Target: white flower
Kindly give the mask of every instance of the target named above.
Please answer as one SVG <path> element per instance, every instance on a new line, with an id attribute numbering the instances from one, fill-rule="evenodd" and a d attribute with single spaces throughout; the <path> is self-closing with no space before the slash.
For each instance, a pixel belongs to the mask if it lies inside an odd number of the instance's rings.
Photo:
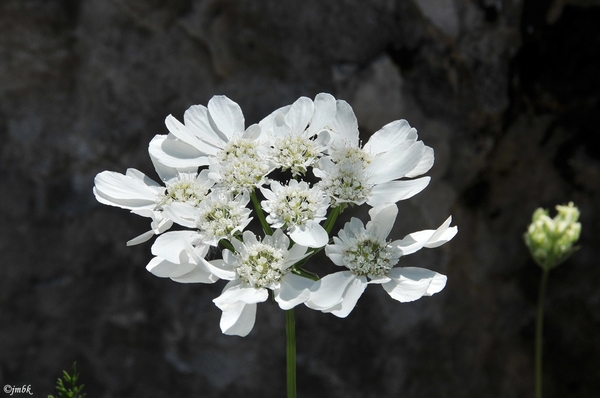
<path id="1" fill-rule="evenodd" d="M 411 234 L 401 240 L 391 242 L 386 240 L 394 224 L 397 214 L 397 208 L 395 204 L 371 208 L 369 212 L 371 220 L 365 227 L 359 219 L 353 218 L 334 239 L 334 244 L 325 246 L 326 255 L 337 265 L 346 267 L 348 270 L 327 275 L 312 286 L 310 298 L 305 304 L 311 308 L 331 313 L 339 317 L 346 317 L 352 310 L 368 284 L 381 284 L 392 298 L 401 302 L 413 301 L 425 296 L 430 296 L 442 290 L 446 283 L 446 276 L 426 269 L 410 267 L 405 268 L 395 267 L 401 256 L 412 253 L 424 247 L 433 248 L 441 245 L 452 239 L 457 232 L 457 227 L 450 227 L 451 216 L 436 230 L 426 230 Z"/>
<path id="2" fill-rule="evenodd" d="M 200 241 L 198 235 L 191 231 L 172 231 L 159 236 L 152 246 L 152 252 L 155 256 L 146 267 L 149 272 L 159 277 L 168 278 L 181 283 L 213 283 L 222 277 L 231 279 L 231 273 L 221 269 L 205 260 L 205 258 L 209 250 L 209 246 Z"/>
<path id="3" fill-rule="evenodd" d="M 226 285 L 221 295 L 212 301 L 223 311 L 220 323 L 223 334 L 245 336 L 252 330 L 255 322 L 256 303 L 266 301 L 269 295 L 267 290 L 272 290 L 274 298 L 282 309 L 288 310 L 305 301 L 309 296 L 309 289 L 313 281 L 293 273 L 290 268 L 297 262 L 308 255 L 306 247 L 297 244 L 288 249 L 290 243 L 289 238 L 279 229 L 270 236 L 266 236 L 260 242 L 250 230 L 243 233 L 243 242 L 236 239 L 231 242 L 235 248 L 235 253 L 228 250 L 223 250 L 223 260 L 215 260 L 211 262 L 216 268 L 228 271 L 233 271 L 230 282 Z"/>
<path id="4" fill-rule="evenodd" d="M 153 236 L 164 232 L 172 226 L 172 220 L 165 216 L 162 207 L 174 203 L 185 203 L 195 207 L 203 200 L 214 183 L 208 177 L 208 170 L 200 173 L 182 171 L 159 164 L 152 159 L 157 173 L 166 186 L 164 186 L 154 181 L 143 173 L 135 169 L 128 169 L 125 175 L 116 172 L 104 171 L 98 174 L 95 178 L 94 195 L 99 202 L 105 204 L 131 210 L 132 213 L 151 218 L 151 230 L 127 242 L 128 246 L 145 242 Z"/>
<path id="5" fill-rule="evenodd" d="M 235 139 L 229 142 L 227 146 L 215 156 L 209 157 L 209 177 L 217 182 L 216 187 L 228 190 L 235 193 L 250 192 L 266 183 L 266 175 L 274 169 L 274 166 L 267 156 L 267 147 L 253 138 L 257 137 L 249 136 Z"/>
<path id="6" fill-rule="evenodd" d="M 322 247 L 328 242 L 329 238 L 327 231 L 320 224 L 326 217 L 327 210 L 329 206 L 329 198 L 318 188 L 310 188 L 307 182 L 290 180 L 287 186 L 283 186 L 277 181 L 271 181 L 271 190 L 261 187 L 261 191 L 267 200 L 261 202 L 262 208 L 270 214 L 266 217 L 267 222 L 274 228 L 281 228 L 285 226 L 291 239 L 298 244 L 310 247 Z"/>
<path id="7" fill-rule="evenodd" d="M 329 126 L 332 139 L 329 156 L 321 158 L 314 170 L 314 174 L 321 179 L 319 186 L 330 195 L 335 203 L 353 203 L 359 205 L 365 203 L 375 206 L 392 203 L 409 198 L 420 192 L 428 185 L 431 178 L 427 177 L 411 180 L 398 180 L 398 179 L 418 176 L 429 170 L 434 163 L 433 150 L 417 140 L 417 132 L 404 120 L 399 120 L 389 123 L 372 135 L 368 142 L 361 148 L 359 144 L 358 124 L 351 108 L 345 101 L 338 100 L 336 118 Z"/>
<path id="8" fill-rule="evenodd" d="M 314 102 L 306 97 L 301 97 L 290 106 L 277 110 L 258 124 L 271 136 L 270 143 L 272 148 L 271 155 L 275 164 L 283 170 L 291 170 L 293 176 L 304 175 L 308 167 L 312 167 L 328 147 L 329 134 L 326 130 L 327 124 L 331 122 L 335 116 L 336 108 L 335 98 L 329 94 L 320 93 L 315 98 Z"/>
<path id="9" fill-rule="evenodd" d="M 190 205 L 186 203 L 172 203 L 164 208 L 165 213 L 175 222 L 185 227 L 197 229 L 198 240 L 206 244 L 216 247 L 221 239 L 231 240 L 235 234 L 241 233 L 251 220 L 250 214 L 251 210 L 246 207 L 250 200 L 249 194 L 245 192 L 239 195 L 235 196 L 230 192 L 222 190 L 214 190 L 196 207 Z"/>
<path id="10" fill-rule="evenodd" d="M 264 178 L 274 167 L 267 157 L 269 151 L 266 134 L 262 134 L 260 126 L 255 123 L 244 130 L 244 116 L 238 104 L 224 96 L 214 96 L 208 103 L 208 108 L 198 104 L 191 107 L 184 113 L 184 125 L 171 115 L 167 117 L 165 122 L 170 134 L 156 136 L 150 144 L 149 151 L 158 161 L 170 167 L 197 167 L 210 164 L 209 177 L 218 183 L 217 186 L 239 193 L 243 191 L 250 191 L 264 183 Z"/>

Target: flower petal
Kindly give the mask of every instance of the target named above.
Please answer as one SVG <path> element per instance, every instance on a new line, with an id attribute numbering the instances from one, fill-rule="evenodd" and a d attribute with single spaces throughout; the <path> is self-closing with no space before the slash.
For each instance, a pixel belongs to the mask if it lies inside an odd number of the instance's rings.
<path id="1" fill-rule="evenodd" d="M 220 309 L 222 304 L 236 302 L 240 301 L 248 304 L 252 303 L 265 302 L 268 298 L 268 290 L 264 288 L 254 288 L 239 279 L 228 282 L 221 295 L 213 300 L 213 301 Z"/>
<path id="2" fill-rule="evenodd" d="M 425 145 L 423 155 L 420 161 L 416 167 L 411 171 L 404 176 L 409 178 L 418 176 L 423 174 L 430 170 L 434 163 L 435 158 L 433 149 Z"/>
<path id="3" fill-rule="evenodd" d="M 169 205 L 165 206 L 163 209 L 166 216 L 173 221 L 178 224 L 190 228 L 197 228 L 198 208 L 186 203 L 174 202 Z"/>
<path id="4" fill-rule="evenodd" d="M 291 273 L 287 273 L 280 281 L 281 287 L 274 292 L 274 299 L 279 305 L 281 309 L 288 310 L 306 301 L 310 296 L 310 288 L 314 282 L 307 278 Z"/>
<path id="5" fill-rule="evenodd" d="M 241 109 L 239 105 L 225 96 L 220 95 L 218 96 L 213 96 L 208 103 L 208 109 L 209 115 L 215 126 L 218 130 L 229 139 L 236 133 L 240 133 L 244 132 L 244 117 Z"/>
<path id="6" fill-rule="evenodd" d="M 436 230 L 425 230 L 412 233 L 400 240 L 395 241 L 391 243 L 393 246 L 397 246 L 402 252 L 403 255 L 411 254 L 419 250 L 424 247 L 431 248 L 440 246 L 452 239 L 458 231 L 457 226 L 449 227 L 451 220 L 451 216 Z"/>
<path id="7" fill-rule="evenodd" d="M 250 333 L 254 325 L 256 317 L 256 304 L 248 304 L 241 302 L 237 302 L 233 303 L 228 303 L 219 308 L 223 311 L 220 321 L 220 327 L 222 332 L 227 335 L 236 335 L 244 337 Z"/>
<path id="8" fill-rule="evenodd" d="M 366 277 L 362 276 L 356 276 L 347 287 L 344 293 L 343 298 L 340 304 L 331 309 L 322 312 L 329 312 L 338 317 L 343 318 L 347 317 L 351 311 L 355 308 L 358 300 L 361 296 L 368 285 Z"/>
<path id="9" fill-rule="evenodd" d="M 336 100 L 336 117 L 329 125 L 334 134 L 332 134 L 332 140 L 335 144 L 335 146 L 347 146 L 358 147 L 359 141 L 359 135 L 357 119 L 350 105 L 346 101 L 340 100 Z"/>
<path id="10" fill-rule="evenodd" d="M 189 262 L 189 256 L 186 249 L 188 248 L 190 244 L 198 235 L 196 231 L 170 231 L 159 236 L 151 247 L 151 251 L 153 255 L 160 257 L 177 264 L 181 264 Z"/>
<path id="11" fill-rule="evenodd" d="M 373 208 L 369 210 L 369 214 L 371 221 L 366 225 L 367 230 L 370 230 L 370 226 L 373 223 L 378 225 L 377 233 L 375 237 L 384 242 L 391 231 L 395 222 L 398 212 L 398 207 L 394 204 L 390 205 L 385 205 Z"/>
<path id="12" fill-rule="evenodd" d="M 314 109 L 314 105 L 311 99 L 305 97 L 301 97 L 294 102 L 285 116 L 286 123 L 290 128 L 293 133 L 302 133 L 306 128 L 312 117 Z"/>
<path id="13" fill-rule="evenodd" d="M 93 192 L 97 200 L 101 203 L 122 208 L 129 209 L 147 208 L 151 209 L 156 206 L 156 199 L 158 192 L 158 188 L 156 183 L 152 181 L 152 185 L 148 185 L 138 178 L 111 171 L 104 171 L 95 176 L 94 185 Z"/>
<path id="14" fill-rule="evenodd" d="M 291 228 L 288 232 L 291 239 L 298 244 L 313 248 L 317 248 L 325 246 L 328 242 L 329 238 L 327 231 L 317 222 L 313 220 L 308 220 L 304 225 Z"/>
<path id="15" fill-rule="evenodd" d="M 209 262 L 202 258 L 201 257 L 200 261 L 210 272 L 218 277 L 218 278 L 226 280 L 231 280 L 235 279 L 236 273 L 232 268 L 226 261 L 222 260 L 214 260 Z M 227 250 L 223 253 L 232 253 Z"/>
<path id="16" fill-rule="evenodd" d="M 310 289 L 311 293 L 309 298 L 304 304 L 310 308 L 320 310 L 325 310 L 335 306 L 341 302 L 345 291 L 347 287 L 356 277 L 351 271 L 343 271 L 327 275 L 314 283 Z"/>
<path id="17" fill-rule="evenodd" d="M 147 265 L 146 269 L 157 277 L 166 278 L 173 276 L 179 276 L 189 272 L 194 269 L 195 265 L 190 263 L 182 264 L 176 264 L 162 258 L 158 257 L 153 257 Z"/>
<path id="18" fill-rule="evenodd" d="M 336 100 L 331 94 L 325 93 L 318 93 L 314 100 L 314 112 L 307 131 L 307 136 L 310 137 L 320 133 L 325 127 L 329 123 L 335 118 L 336 112 Z"/>
<path id="19" fill-rule="evenodd" d="M 188 108 L 184 114 L 184 120 L 185 126 L 189 128 L 191 132 L 199 138 L 215 148 L 215 152 L 222 147 L 222 144 L 227 141 L 227 137 L 221 134 L 212 127 L 208 113 L 208 108 L 202 105 L 194 105 Z M 205 152 L 213 154 L 213 153 L 208 151 Z"/>
<path id="20" fill-rule="evenodd" d="M 383 287 L 393 299 L 403 302 L 415 301 L 423 296 L 430 296 L 442 290 L 445 286 L 447 278 L 446 276 L 424 268 L 409 267 L 403 268 L 400 267 L 390 270 L 389 275 L 392 279 L 388 282 L 382 284 Z"/>
<path id="21" fill-rule="evenodd" d="M 373 184 L 378 184 L 404 177 L 408 173 L 414 169 L 419 163 L 423 156 L 425 146 L 421 140 L 412 144 L 409 142 L 396 146 L 394 149 L 376 156 L 370 164 L 366 167 L 366 171 L 369 176 L 368 181 Z"/>
<path id="22" fill-rule="evenodd" d="M 203 141 L 186 126 L 180 122 L 170 114 L 165 120 L 166 126 L 171 134 L 175 137 L 194 148 L 204 155 L 215 155 L 219 149 L 214 146 L 210 145 Z"/>
<path id="23" fill-rule="evenodd" d="M 398 201 L 408 199 L 417 194 L 427 187 L 430 181 L 431 177 L 424 177 L 412 180 L 390 181 L 376 185 L 372 188 L 371 193 L 367 201 L 367 204 L 374 207 L 382 205 L 386 203 L 397 203 Z"/>
<path id="24" fill-rule="evenodd" d="M 151 156 L 155 158 L 159 162 L 167 166 L 180 169 L 183 169 L 187 171 L 196 170 L 199 166 L 208 165 L 208 157 L 197 149 L 176 138 L 171 134 L 167 135 L 156 135 L 150 142 L 148 150 Z"/>
<path id="25" fill-rule="evenodd" d="M 394 147 L 406 141 L 415 141 L 417 137 L 417 130 L 411 127 L 406 120 L 402 119 L 388 123 L 370 137 L 368 142 L 364 146 L 364 150 L 372 154 L 376 154 L 393 150 Z"/>
<path id="26" fill-rule="evenodd" d="M 176 282 L 183 283 L 200 283 L 211 284 L 217 281 L 219 278 L 215 275 L 207 270 L 203 267 L 199 266 L 195 266 L 191 271 L 187 273 L 180 276 L 171 276 L 171 279 Z"/>
<path id="27" fill-rule="evenodd" d="M 149 240 L 155 235 L 154 231 L 150 230 L 128 241 L 127 241 L 126 245 L 128 246 L 132 246 L 140 244 L 145 242 Z"/>

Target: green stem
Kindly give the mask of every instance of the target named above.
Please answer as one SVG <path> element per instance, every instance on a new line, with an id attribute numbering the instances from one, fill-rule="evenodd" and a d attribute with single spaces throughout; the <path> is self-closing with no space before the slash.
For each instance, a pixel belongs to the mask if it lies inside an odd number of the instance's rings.
<path id="1" fill-rule="evenodd" d="M 328 217 L 323 225 L 323 228 L 328 232 L 326 233 L 330 234 L 333 227 L 334 226 L 337 219 L 343 208 L 343 205 L 338 205 L 332 210 Z"/>
<path id="2" fill-rule="evenodd" d="M 235 248 L 233 246 L 229 241 L 225 239 L 221 239 L 219 242 L 220 245 L 226 248 L 232 252 L 235 252 Z"/>
<path id="3" fill-rule="evenodd" d="M 287 390 L 287 398 L 297 398 L 296 389 L 296 348 L 295 327 L 294 308 L 286 311 L 286 358 Z"/>
<path id="4" fill-rule="evenodd" d="M 259 201 L 256 195 L 256 191 L 254 190 L 250 195 L 258 217 L 264 232 L 268 235 L 272 235 L 273 232 L 270 226 L 267 221 Z"/>
<path id="5" fill-rule="evenodd" d="M 542 267 L 542 277 L 540 282 L 536 322 L 535 341 L 535 398 L 542 398 L 542 381 L 543 377 L 542 368 L 542 362 L 543 332 L 544 300 L 546 293 L 549 270 Z"/>

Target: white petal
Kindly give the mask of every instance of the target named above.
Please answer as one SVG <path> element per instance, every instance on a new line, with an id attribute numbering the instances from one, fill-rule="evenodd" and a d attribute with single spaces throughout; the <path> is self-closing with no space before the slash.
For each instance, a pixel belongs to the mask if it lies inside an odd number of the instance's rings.
<path id="1" fill-rule="evenodd" d="M 213 96 L 208 103 L 208 109 L 211 120 L 213 121 L 217 129 L 229 139 L 236 133 L 242 133 L 244 130 L 244 117 L 241 109 L 239 105 L 225 96 L 220 95 L 218 96 Z"/>
<path id="2" fill-rule="evenodd" d="M 452 239 L 458 231 L 456 226 L 450 228 L 451 218 L 450 216 L 437 230 L 425 230 L 412 233 L 403 238 L 403 239 L 392 242 L 392 246 L 397 246 L 402 252 L 403 255 L 411 254 L 419 250 L 424 247 L 431 248 L 438 247 Z"/>
<path id="3" fill-rule="evenodd" d="M 411 171 L 404 176 L 409 177 L 415 177 L 423 174 L 430 170 L 434 163 L 435 158 L 433 148 L 425 146 L 422 158 L 416 167 Z"/>
<path id="4" fill-rule="evenodd" d="M 310 289 L 311 293 L 309 298 L 305 303 L 309 308 L 321 310 L 325 310 L 335 306 L 341 302 L 346 288 L 357 277 L 350 271 L 343 271 L 327 275 L 314 283 Z"/>
<path id="5" fill-rule="evenodd" d="M 126 171 L 125 175 L 129 177 L 135 178 L 137 180 L 150 187 L 162 188 L 164 187 L 160 184 L 156 182 L 147 176 L 142 172 L 136 169 L 132 168 L 128 168 Z"/>
<path id="6" fill-rule="evenodd" d="M 314 104 L 314 113 L 310 122 L 307 136 L 310 137 L 314 136 L 315 134 L 319 134 L 322 129 L 335 118 L 336 112 L 336 99 L 330 94 L 324 93 L 320 93 L 315 97 Z"/>
<path id="7" fill-rule="evenodd" d="M 314 282 L 307 278 L 294 274 L 290 272 L 283 277 L 280 282 L 281 286 L 278 290 L 274 292 L 274 298 L 282 309 L 287 310 L 292 308 L 306 301 L 310 295 L 310 288 Z"/>
<path id="8" fill-rule="evenodd" d="M 332 244 L 334 245 L 329 245 L 325 246 L 325 250 L 326 256 L 330 258 L 333 263 L 338 266 L 344 266 L 344 257 L 342 253 L 344 249 L 345 245 L 336 244 Z M 339 242 L 338 238 L 334 237 L 334 242 L 338 241 Z"/>
<path id="9" fill-rule="evenodd" d="M 290 265 L 290 266 L 294 264 L 304 258 L 310 255 L 313 252 L 307 252 L 307 247 L 299 244 L 295 244 L 288 250 L 288 254 L 286 258 L 286 263 Z"/>
<path id="10" fill-rule="evenodd" d="M 186 126 L 171 115 L 166 117 L 165 123 L 170 133 L 177 138 L 187 144 L 194 148 L 204 155 L 212 155 L 217 154 L 218 148 L 203 141 Z"/>
<path id="11" fill-rule="evenodd" d="M 380 240 L 385 240 L 391 231 L 397 217 L 398 209 L 395 204 L 390 204 L 372 208 L 369 212 L 371 222 L 377 224 L 379 227 L 377 231 L 379 233 L 375 236 Z M 370 229 L 369 226 L 371 223 L 367 223 L 367 229 Z"/>
<path id="12" fill-rule="evenodd" d="M 236 335 L 244 337 L 249 334 L 254 325 L 256 316 L 256 304 L 248 304 L 241 302 L 237 302 L 233 303 L 228 303 L 219 308 L 223 311 L 220 322 L 220 327 L 223 333 L 227 335 Z"/>
<path id="13" fill-rule="evenodd" d="M 148 150 L 151 156 L 159 162 L 170 167 L 187 170 L 195 170 L 198 166 L 208 165 L 208 157 L 197 149 L 177 139 L 171 134 L 167 135 L 158 135 L 153 138 L 149 145 Z"/>
<path id="14" fill-rule="evenodd" d="M 358 123 L 355 115 L 350 105 L 346 101 L 340 100 L 336 100 L 336 117 L 330 124 L 331 129 L 335 134 L 332 135 L 332 139 L 336 142 L 335 146 L 349 146 L 358 147 L 359 139 Z"/>
<path id="15" fill-rule="evenodd" d="M 294 102 L 285 116 L 286 125 L 290 126 L 292 132 L 296 133 L 300 133 L 304 131 L 308 125 L 311 119 L 313 114 L 314 106 L 313 101 L 306 97 L 301 97 Z"/>
<path id="16" fill-rule="evenodd" d="M 194 268 L 194 265 L 189 263 L 183 265 L 170 262 L 162 258 L 158 257 L 153 257 L 145 268 L 153 274 L 158 277 L 165 278 L 170 277 L 174 275 L 178 276 L 186 273 L 190 271 Z"/>
<path id="17" fill-rule="evenodd" d="M 150 186 L 136 178 L 118 173 L 109 171 L 104 171 L 95 176 L 94 184 L 93 192 L 96 198 L 100 203 L 127 209 L 148 208 L 154 208 L 156 205 L 157 189 L 155 181 L 152 186 Z"/>
<path id="18" fill-rule="evenodd" d="M 381 154 L 374 158 L 372 162 L 367 166 L 366 171 L 370 176 L 368 181 L 373 184 L 377 184 L 404 177 L 408 173 L 414 169 L 419 163 L 424 153 L 424 145 L 422 141 L 419 141 L 406 148 L 404 145 L 400 145 L 388 152 Z"/>
<path id="19" fill-rule="evenodd" d="M 368 142 L 364 146 L 364 150 L 370 153 L 375 154 L 390 151 L 394 147 L 408 140 L 415 141 L 417 137 L 417 133 L 416 129 L 412 128 L 406 120 L 402 119 L 388 123 L 370 137 Z"/>
<path id="20" fill-rule="evenodd" d="M 288 105 L 283 107 L 276 110 L 263 119 L 259 122 L 259 126 L 261 127 L 261 130 L 270 133 L 273 131 L 273 123 L 276 116 L 280 113 L 284 115 L 286 114 L 291 106 L 292 105 Z"/>
<path id="21" fill-rule="evenodd" d="M 185 126 L 189 128 L 192 133 L 202 140 L 212 145 L 215 149 L 215 151 L 223 146 L 223 143 L 227 141 L 227 137 L 223 135 L 219 134 L 219 132 L 213 129 L 210 122 L 208 114 L 208 109 L 202 105 L 192 105 L 184 114 L 184 120 Z"/>
<path id="22" fill-rule="evenodd" d="M 249 285 L 238 280 L 233 280 L 228 283 L 220 296 L 214 299 L 213 301 L 220 309 L 223 304 L 236 302 L 240 301 L 248 304 L 252 303 L 265 302 L 268 298 L 268 291 L 264 288 L 256 288 L 249 286 Z"/>
<path id="23" fill-rule="evenodd" d="M 412 180 L 390 181 L 380 184 L 374 186 L 368 199 L 367 204 L 374 207 L 382 205 L 386 203 L 395 203 L 401 200 L 409 199 L 426 188 L 430 181 L 431 177 L 424 177 Z"/>
<path id="24" fill-rule="evenodd" d="M 179 175 L 179 171 L 183 171 L 183 170 L 172 167 L 167 166 L 160 162 L 150 153 L 150 158 L 157 173 L 160 178 L 160 180 L 164 182 L 175 178 Z M 194 171 L 196 170 L 192 167 L 184 171 L 190 172 Z"/>
<path id="25" fill-rule="evenodd" d="M 425 245 L 425 247 L 429 248 L 433 248 L 438 247 L 442 245 L 450 240 L 457 234 L 458 230 L 456 226 L 449 228 L 453 217 L 449 216 L 445 221 L 434 233 L 429 239 Z"/>
<path id="26" fill-rule="evenodd" d="M 235 278 L 236 274 L 230 265 L 223 260 L 214 260 L 209 262 L 202 258 L 200 261 L 210 272 L 216 276 L 221 279 L 228 280 L 232 280 Z M 232 253 L 227 250 L 227 253 Z"/>
<path id="27" fill-rule="evenodd" d="M 132 246 L 140 244 L 145 242 L 152 238 L 155 234 L 154 231 L 150 230 L 128 241 L 127 241 L 126 245 L 128 246 Z"/>
<path id="28" fill-rule="evenodd" d="M 190 228 L 196 228 L 197 226 L 196 220 L 198 219 L 198 208 L 186 203 L 174 202 L 163 208 L 165 216 L 172 220 L 178 224 Z"/>
<path id="29" fill-rule="evenodd" d="M 399 267 L 393 269 L 388 273 L 391 278 L 389 282 L 382 284 L 383 287 L 392 298 L 401 302 L 408 302 L 416 300 L 424 296 L 430 296 L 442 290 L 445 286 L 447 278 L 446 276 L 430 270 L 422 268 L 411 267 L 403 268 Z"/>
<path id="30" fill-rule="evenodd" d="M 180 264 L 189 262 L 189 256 L 187 252 L 187 249 L 192 241 L 198 236 L 197 232 L 193 231 L 171 231 L 163 234 L 158 237 L 152 246 L 151 251 L 153 255 L 163 258 L 173 263 Z"/>
<path id="31" fill-rule="evenodd" d="M 315 248 L 323 247 L 329 242 L 329 238 L 327 231 L 317 222 L 313 220 L 309 220 L 303 226 L 296 226 L 288 231 L 290 238 L 299 245 Z"/>
<path id="32" fill-rule="evenodd" d="M 244 139 L 255 140 L 259 139 L 262 134 L 262 130 L 258 124 L 254 124 L 250 126 L 244 131 L 243 137 Z"/>
<path id="33" fill-rule="evenodd" d="M 354 308 L 358 300 L 361 296 L 368 285 L 366 277 L 362 276 L 356 276 L 352 281 L 347 287 L 344 293 L 342 302 L 337 306 L 331 309 L 323 312 L 329 312 L 338 317 L 343 318 L 347 317 Z"/>
<path id="34" fill-rule="evenodd" d="M 200 266 L 195 266 L 191 271 L 187 273 L 180 276 L 171 276 L 171 279 L 176 282 L 183 283 L 200 283 L 211 284 L 217 281 L 219 278 L 215 275 Z"/>

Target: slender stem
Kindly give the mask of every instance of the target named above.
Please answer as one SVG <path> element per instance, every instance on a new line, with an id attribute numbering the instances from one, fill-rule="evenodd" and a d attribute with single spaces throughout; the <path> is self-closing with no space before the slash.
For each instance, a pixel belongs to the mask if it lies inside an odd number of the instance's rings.
<path id="1" fill-rule="evenodd" d="M 266 218 L 263 211 L 260 203 L 256 195 L 256 191 L 254 189 L 250 195 L 258 217 L 264 232 L 268 235 L 272 235 L 273 232 L 270 226 L 266 220 Z"/>
<path id="2" fill-rule="evenodd" d="M 325 230 L 329 233 L 330 233 L 339 215 L 343 209 L 343 205 L 339 205 L 332 209 L 332 210 L 328 217 L 323 226 Z"/>
<path id="3" fill-rule="evenodd" d="M 287 387 L 287 398 L 297 398 L 296 389 L 296 348 L 295 327 L 294 308 L 286 311 L 286 355 Z"/>
<path id="4" fill-rule="evenodd" d="M 543 332 L 544 300 L 546 293 L 549 270 L 542 267 L 542 277 L 540 282 L 536 322 L 535 343 L 535 398 L 542 398 L 542 381 L 543 377 L 542 368 L 542 362 Z"/>

